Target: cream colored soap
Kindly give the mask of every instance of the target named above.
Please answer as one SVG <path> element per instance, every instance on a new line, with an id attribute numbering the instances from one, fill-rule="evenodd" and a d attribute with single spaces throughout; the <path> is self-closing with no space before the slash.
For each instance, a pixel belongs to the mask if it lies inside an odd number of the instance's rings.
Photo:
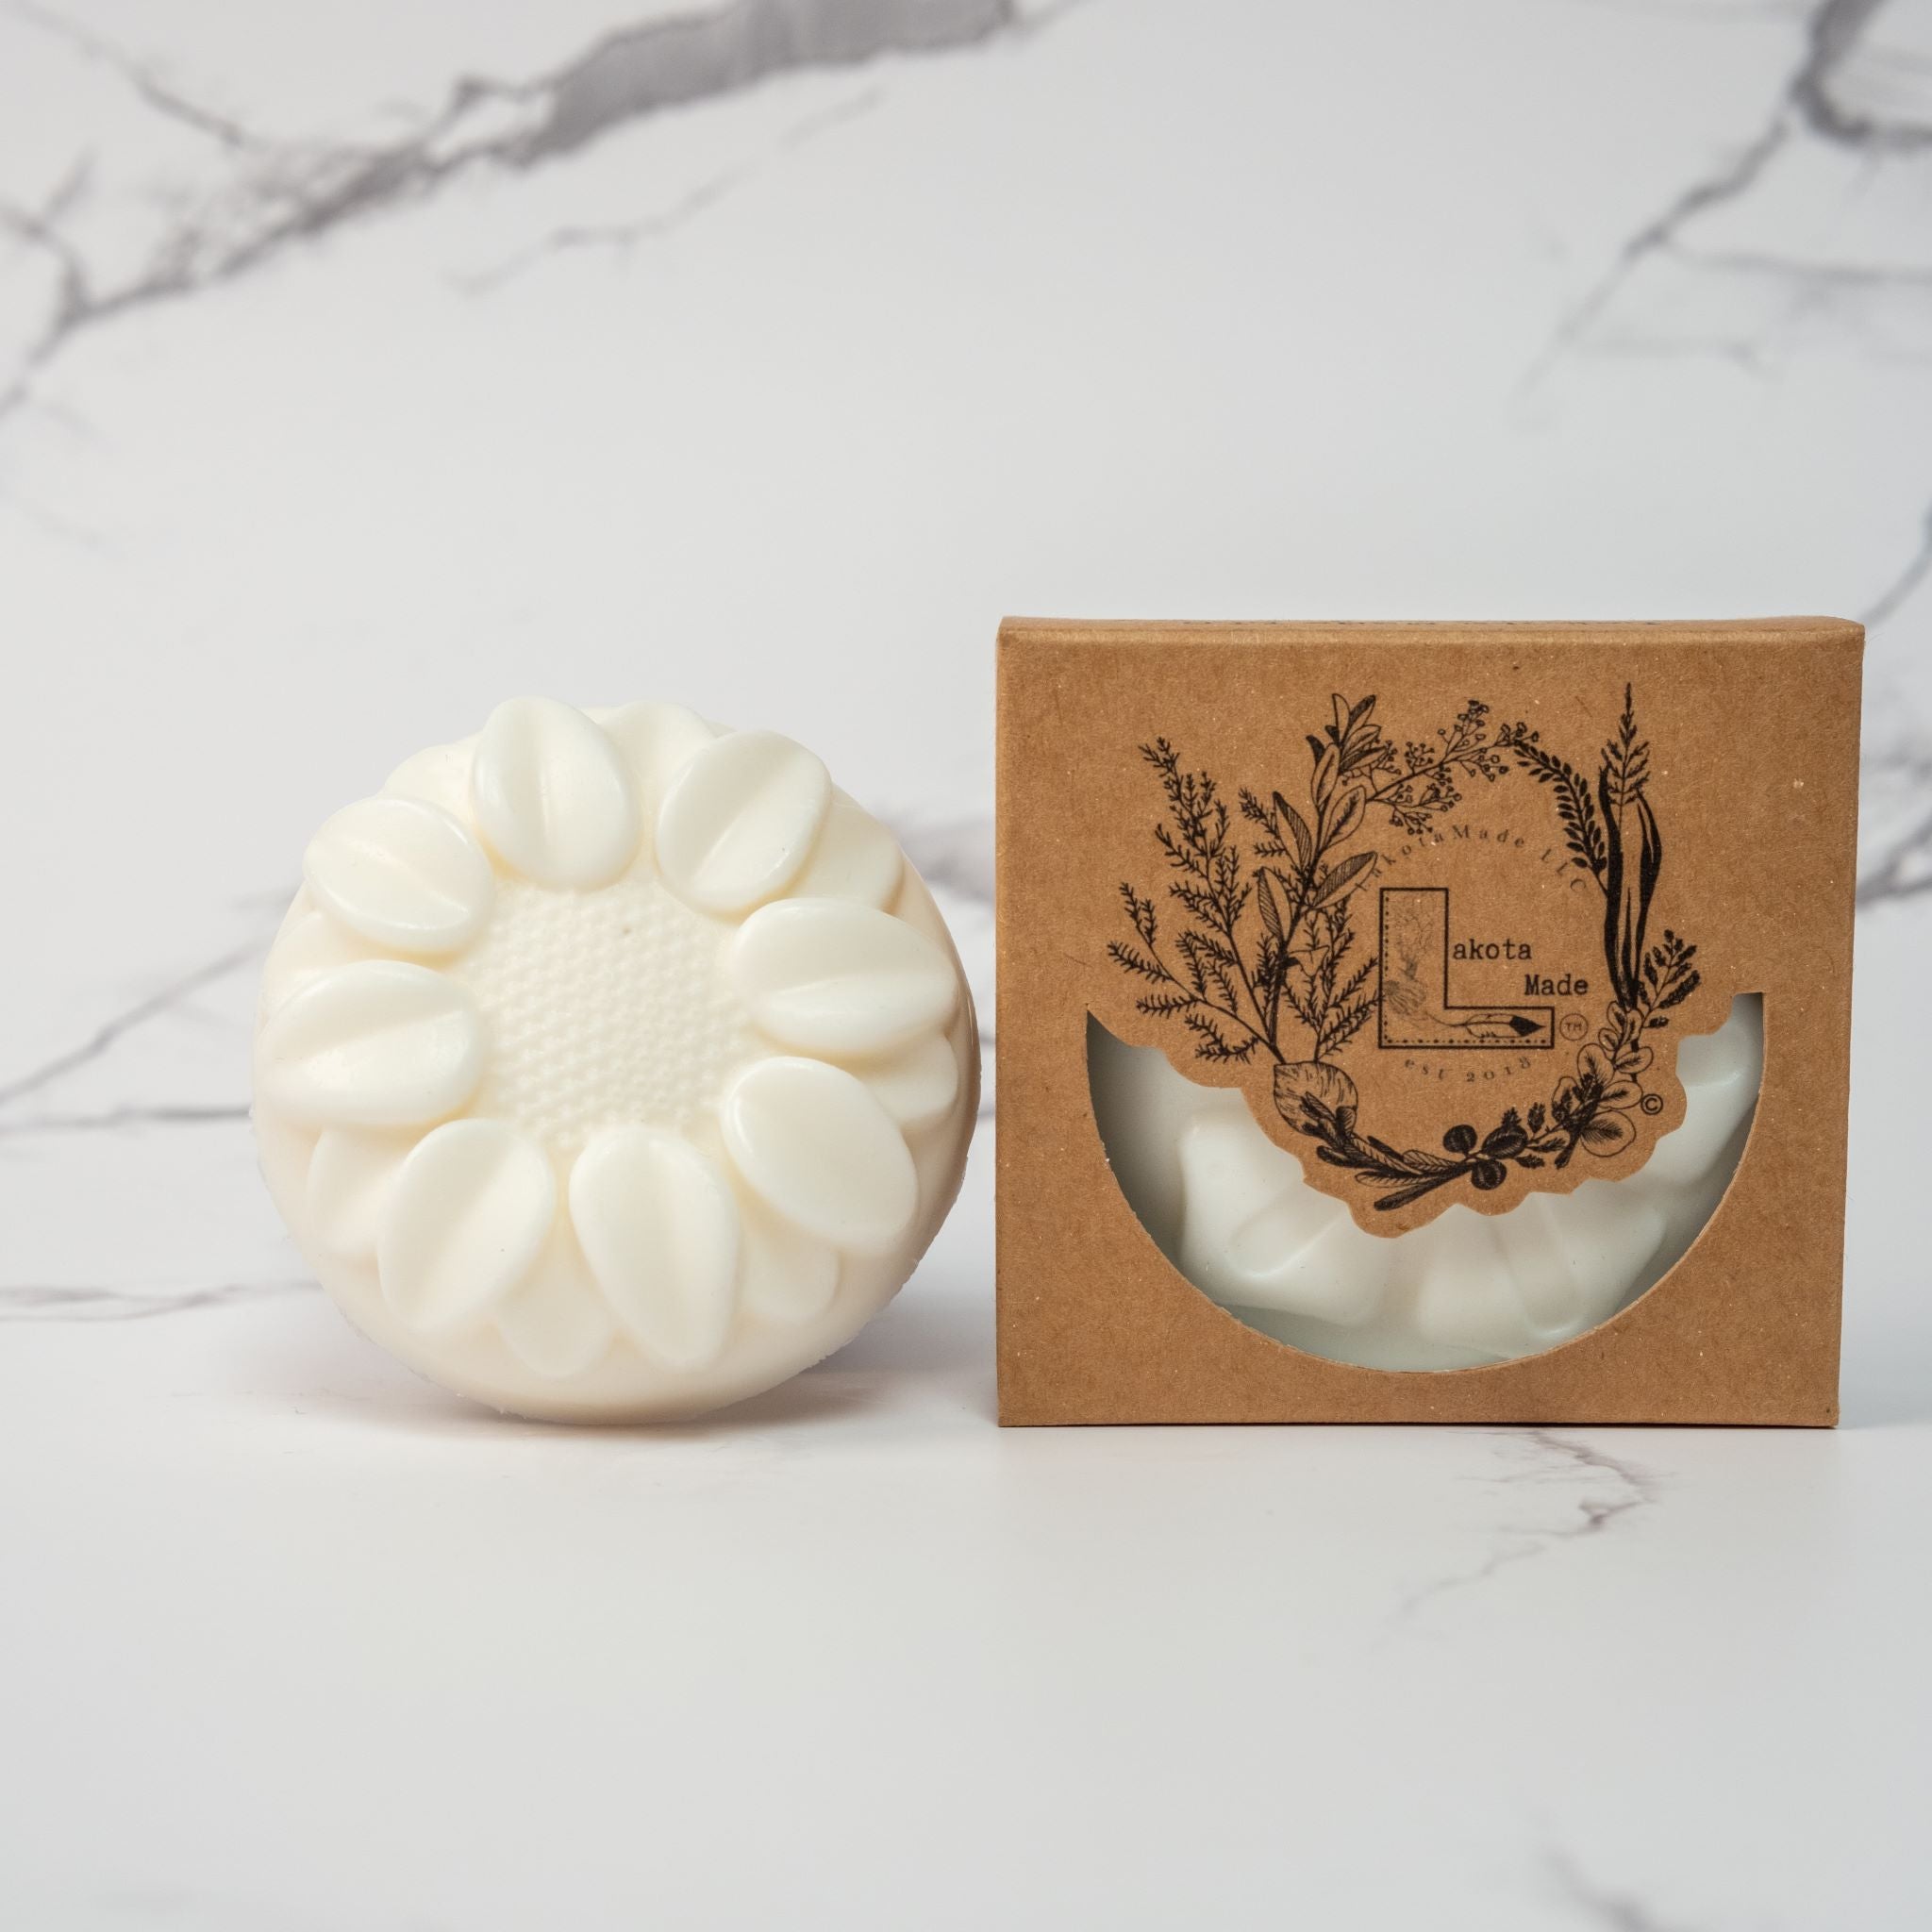
<path id="1" fill-rule="evenodd" d="M 669 704 L 585 712 L 546 699 L 503 704 L 475 739 L 424 752 L 320 827 L 264 973 L 255 1049 L 255 1121 L 269 1187 L 310 1266 L 354 1323 L 394 1355 L 445 1387 L 528 1416 L 620 1422 L 689 1415 L 767 1390 L 839 1347 L 904 1284 L 957 1194 L 977 1104 L 977 1050 L 971 999 L 941 915 L 891 833 L 839 790 L 811 753 L 774 733 L 724 731 Z"/>
<path id="2" fill-rule="evenodd" d="M 1159 1050 L 1127 1046 L 1095 1024 L 1090 1030 L 1090 1067 L 1096 1123 L 1124 1197 L 1162 1252 L 1191 1283 L 1250 1325 L 1312 1354 L 1381 1369 L 1441 1370 L 1508 1360 L 1556 1345 L 1607 1319 L 1655 1283 L 1680 1258 L 1717 1207 L 1737 1167 L 1755 1107 L 1762 1061 L 1761 1002 L 1744 997 L 1716 1034 L 1685 1038 L 1677 1055 L 1688 1115 L 1636 1174 L 1615 1181 L 1590 1179 L 1569 1193 L 1531 1194 L 1510 1212 L 1490 1216 L 1457 1203 L 1424 1226 L 1392 1238 L 1364 1232 L 1342 1203 L 1305 1183 L 1299 1161 L 1260 1129 L 1239 1091 L 1204 1087 L 1177 1073 Z"/>

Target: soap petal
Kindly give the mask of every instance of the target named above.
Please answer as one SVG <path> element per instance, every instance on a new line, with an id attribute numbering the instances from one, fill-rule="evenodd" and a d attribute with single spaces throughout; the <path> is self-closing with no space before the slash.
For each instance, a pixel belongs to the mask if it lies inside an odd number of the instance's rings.
<path id="1" fill-rule="evenodd" d="M 1273 1308 L 1346 1324 L 1365 1322 L 1379 1305 L 1387 1275 L 1377 1240 L 1354 1228 L 1346 1208 L 1306 1183 L 1294 1158 L 1265 1137 L 1249 1116 L 1204 1113 L 1182 1127 L 1178 1147 L 1184 1203 L 1177 1258 L 1186 1275 L 1224 1305 Z M 1310 1256 L 1326 1236 L 1327 1254 L 1319 1264 Z"/>
<path id="2" fill-rule="evenodd" d="M 663 800 L 656 825 L 658 866 L 667 883 L 693 908 L 715 914 L 740 913 L 784 890 L 803 869 L 826 819 L 831 802 L 830 780 L 820 759 L 790 740 L 770 732 L 741 732 L 719 738 L 683 765 Z"/>
<path id="3" fill-rule="evenodd" d="M 789 898 L 754 911 L 735 936 L 726 953 L 726 978 L 758 1024 L 782 1044 L 806 1053 L 840 1056 L 884 1053 L 946 1023 L 958 1005 L 958 980 L 950 961 L 936 944 L 908 924 L 869 907 L 843 901 Z"/>
<path id="4" fill-rule="evenodd" d="M 624 1326 L 650 1352 L 676 1369 L 700 1368 L 717 1358 L 727 1337 L 734 1312 L 740 1233 L 738 1206 L 728 1185 L 709 1160 L 676 1135 L 639 1124 L 609 1130 L 593 1140 L 575 1162 L 570 1180 L 571 1214 L 591 1273 Z"/>
<path id="5" fill-rule="evenodd" d="M 1755 1101 L 1755 1089 L 1738 1081 L 1726 1089 L 1711 1085 L 1696 1091 L 1697 1103 L 1677 1128 L 1660 1138 L 1641 1173 L 1645 1182 L 1674 1188 L 1692 1188 L 1716 1171 L 1740 1123 Z"/>
<path id="6" fill-rule="evenodd" d="M 547 1241 L 528 1277 L 495 1309 L 495 1322 L 508 1348 L 530 1371 L 548 1377 L 562 1378 L 581 1374 L 602 1359 L 616 1334 L 616 1322 L 591 1277 L 567 1215 L 554 1219 Z"/>
<path id="7" fill-rule="evenodd" d="M 409 1326 L 423 1332 L 450 1332 L 466 1327 L 504 1299 L 527 1274 L 543 1245 L 554 1216 L 558 1189 L 549 1160 L 540 1148 L 504 1121 L 461 1120 L 439 1127 L 424 1139 L 405 1159 L 381 1219 L 377 1247 L 378 1273 L 385 1300 Z"/>
<path id="8" fill-rule="evenodd" d="M 472 775 L 472 794 L 477 824 L 488 842 L 508 865 L 541 885 L 589 890 L 608 883 L 626 868 L 637 851 L 641 830 L 638 805 L 623 758 L 610 739 L 582 712 L 554 700 L 528 698 L 507 701 L 494 710 L 480 737 Z"/>
<path id="9" fill-rule="evenodd" d="M 689 761 L 720 736 L 716 728 L 695 713 L 678 705 L 644 700 L 595 715 L 598 724 L 621 752 L 629 771 L 644 824 L 654 826 L 658 808 L 672 781 Z"/>
<path id="10" fill-rule="evenodd" d="M 1642 1171 L 1645 1179 L 1664 1185 L 1691 1188 L 1715 1172 L 1736 1131 L 1756 1107 L 1762 1068 L 1761 1008 L 1756 1000 L 1739 1000 L 1725 1024 L 1714 1034 L 1686 1037 L 1678 1046 L 1677 1070 L 1690 1104 L 1684 1123 L 1658 1141 Z"/>
<path id="11" fill-rule="evenodd" d="M 905 870 L 904 855 L 894 834 L 844 793 L 835 790 L 824 824 L 808 865 L 789 889 L 791 896 L 850 900 L 882 909 L 890 906 L 896 894 Z"/>
<path id="12" fill-rule="evenodd" d="M 471 822 L 471 774 L 474 757 L 473 744 L 431 746 L 403 761 L 390 775 L 383 788 L 384 793 L 411 797 L 441 807 L 466 825 Z"/>
<path id="13" fill-rule="evenodd" d="M 1712 1034 L 1686 1036 L 1678 1045 L 1677 1072 L 1687 1090 L 1742 1083 L 1755 1090 L 1761 1075 L 1763 1057 L 1763 1011 L 1761 1000 L 1754 995 L 1736 998 L 1724 1024 Z"/>
<path id="14" fill-rule="evenodd" d="M 883 1059 L 854 1062 L 849 1069 L 861 1079 L 900 1128 L 908 1133 L 923 1130 L 947 1115 L 958 1098 L 962 1078 L 958 1055 L 949 1037 L 941 1033 L 932 1033 Z"/>
<path id="15" fill-rule="evenodd" d="M 1293 1269 L 1278 1278 L 1276 1293 L 1261 1302 L 1344 1325 L 1365 1327 L 1384 1315 L 1412 1272 L 1402 1241 L 1372 1235 L 1361 1229 L 1342 1203 L 1330 1203 L 1337 1210 L 1314 1238 L 1299 1249 Z"/>
<path id="16" fill-rule="evenodd" d="M 299 894 L 274 942 L 264 971 L 258 1009 L 263 1017 L 278 1008 L 295 992 L 325 973 L 380 956 L 377 949 L 311 904 L 306 891 Z"/>
<path id="17" fill-rule="evenodd" d="M 296 991 L 266 1020 L 258 1041 L 258 1060 L 262 1090 L 269 1102 L 308 1125 L 418 1126 L 445 1117 L 469 1098 L 480 1079 L 485 1057 L 481 1021 L 466 990 L 435 971 L 399 960 L 368 960 L 320 973 Z"/>
<path id="18" fill-rule="evenodd" d="M 1624 1182 L 1590 1181 L 1566 1196 L 1533 1194 L 1493 1223 L 1497 1241 L 1527 1319 L 1541 1336 L 1566 1340 L 1615 1313 L 1641 1283 L 1646 1265 L 1660 1246 L 1666 1230 L 1664 1213 L 1648 1194 Z"/>
<path id="19" fill-rule="evenodd" d="M 830 1306 L 838 1287 L 841 1265 L 836 1250 L 783 1222 L 757 1203 L 744 1211 L 740 1295 L 749 1313 L 785 1326 L 813 1320 Z"/>
<path id="20" fill-rule="evenodd" d="M 918 1179 L 905 1139 L 882 1106 L 858 1078 L 840 1068 L 803 1058 L 773 1058 L 741 1071 L 726 1092 L 720 1115 L 727 1148 L 748 1185 L 785 1220 L 841 1250 L 871 1255 L 887 1252 L 908 1234 L 918 1211 Z"/>
<path id="21" fill-rule="evenodd" d="M 365 799 L 334 814 L 309 842 L 304 863 L 306 883 L 317 904 L 364 938 L 406 953 L 446 954 L 466 946 L 487 921 L 493 902 L 494 877 L 489 859 L 466 828 L 443 808 L 419 799 L 393 795 Z"/>
<path id="22" fill-rule="evenodd" d="M 1426 1226 L 1408 1237 L 1422 1251 L 1421 1277 L 1414 1293 L 1416 1332 L 1429 1341 L 1506 1358 L 1521 1354 L 1525 1323 L 1523 1301 L 1512 1274 L 1502 1258 L 1493 1221 L 1457 1203 Z"/>
<path id="23" fill-rule="evenodd" d="M 410 1135 L 330 1127 L 318 1138 L 308 1169 L 306 1191 L 308 1225 L 315 1241 L 328 1253 L 359 1261 L 375 1256 L 381 1217 L 398 1172 L 415 1142 Z"/>

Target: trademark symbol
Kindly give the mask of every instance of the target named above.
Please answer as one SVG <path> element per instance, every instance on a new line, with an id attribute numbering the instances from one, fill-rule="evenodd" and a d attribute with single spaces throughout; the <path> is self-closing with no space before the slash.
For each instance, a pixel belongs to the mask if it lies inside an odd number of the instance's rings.
<path id="1" fill-rule="evenodd" d="M 1573 1010 L 1564 1015 L 1559 1024 L 1560 1036 L 1567 1041 L 1574 1042 L 1583 1040 L 1588 1030 L 1588 1022 L 1581 1012 Z"/>

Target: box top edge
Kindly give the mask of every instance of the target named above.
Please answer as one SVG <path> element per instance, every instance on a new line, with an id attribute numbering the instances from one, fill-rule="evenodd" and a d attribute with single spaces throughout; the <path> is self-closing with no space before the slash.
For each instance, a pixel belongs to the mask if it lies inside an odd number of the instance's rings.
<path id="1" fill-rule="evenodd" d="M 1008 616 L 999 625 L 1001 646 L 1205 642 L 1273 644 L 1407 641 L 1441 644 L 1521 642 L 1746 641 L 1846 646 L 1863 645 L 1865 632 L 1861 622 L 1824 614 L 1727 619 L 1524 621 L 1443 620 L 1204 620 L 1076 619 Z"/>

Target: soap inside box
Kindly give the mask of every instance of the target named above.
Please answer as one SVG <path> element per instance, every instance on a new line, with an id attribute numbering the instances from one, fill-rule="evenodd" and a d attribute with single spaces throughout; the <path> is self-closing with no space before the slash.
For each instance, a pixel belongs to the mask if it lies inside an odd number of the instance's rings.
<path id="1" fill-rule="evenodd" d="M 1860 631 L 1832 619 L 1665 625 L 1149 625 L 1008 623 L 1000 641 L 1000 1270 L 1002 1418 L 1009 1422 L 1243 1420 L 1641 1420 L 1826 1423 L 1834 1421 Z"/>

